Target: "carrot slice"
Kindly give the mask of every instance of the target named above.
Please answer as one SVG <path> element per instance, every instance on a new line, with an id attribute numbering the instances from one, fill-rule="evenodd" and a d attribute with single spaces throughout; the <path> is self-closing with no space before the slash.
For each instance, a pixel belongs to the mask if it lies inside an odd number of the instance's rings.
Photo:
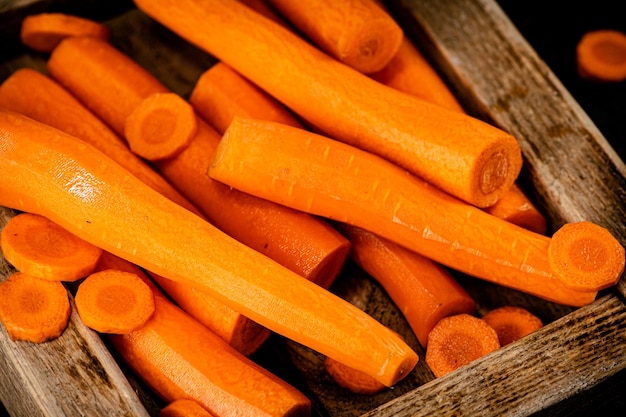
<path id="1" fill-rule="evenodd" d="M 109 28 L 102 24 L 93 20 L 77 16 L 61 13 L 40 13 L 26 16 L 22 22 L 20 37 L 23 44 L 32 49 L 41 52 L 50 52 L 65 38 L 73 36 L 93 36 L 108 42 L 110 32 Z"/>
<path id="2" fill-rule="evenodd" d="M 66 289 L 61 282 L 42 279 L 20 272 L 16 272 L 0 284 L 0 319 L 12 340 L 20 340 L 41 343 L 59 337 L 68 325 L 71 309 Z"/>
<path id="3" fill-rule="evenodd" d="M 443 318 L 433 329 L 430 334 L 425 357 L 426 362 L 436 377 L 440 377 L 500 348 L 497 332 L 483 320 L 468 314 L 461 314 Z"/>
<path id="4" fill-rule="evenodd" d="M 131 113 L 126 119 L 125 128 L 125 136 L 132 151 L 148 160 L 153 161 L 174 157 L 187 147 L 196 133 L 197 129 L 196 115 L 191 105 L 175 93 L 156 93 L 145 98 Z"/>
<path id="5" fill-rule="evenodd" d="M 372 395 L 382 391 L 387 388 L 387 387 L 370 376 L 343 364 L 331 358 L 326 357 L 324 363 L 325 368 L 328 373 L 339 386 L 357 394 L 365 394 Z"/>
<path id="6" fill-rule="evenodd" d="M 110 269 L 95 272 L 82 281 L 78 287 L 75 298 L 76 306 L 81 319 L 85 325 L 101 333 L 127 334 L 140 327 L 150 318 L 154 311 L 154 296 L 152 290 L 140 277 L 135 274 L 118 270 Z"/>
<path id="7" fill-rule="evenodd" d="M 577 67 L 579 74 L 582 78 L 598 82 L 623 82 L 626 78 L 626 34 L 617 30 L 605 29 L 601 29 L 585 33 L 577 45 L 576 51 L 577 63 Z"/>
<path id="8" fill-rule="evenodd" d="M 490 311 L 481 318 L 496 331 L 501 346 L 507 345 L 543 327 L 543 323 L 539 318 L 523 307 L 508 305 L 494 309 Z"/>
<path id="9" fill-rule="evenodd" d="M 8 221 L 0 235 L 0 245 L 5 257 L 14 267 L 20 271 L 39 278 L 51 280 L 66 281 L 74 281 L 84 277 L 94 270 L 103 250 L 81 239 L 49 219 L 40 215 L 32 213 L 22 213 L 15 216 Z"/>
<path id="10" fill-rule="evenodd" d="M 624 270 L 625 256 L 625 249 L 605 228 L 590 222 L 584 221 L 566 224 L 557 231 L 552 237 L 548 252 L 551 267 L 564 285 L 577 290 L 586 291 L 597 291 L 616 284 Z"/>
<path id="11" fill-rule="evenodd" d="M 211 413 L 201 406 L 197 401 L 186 398 L 181 398 L 172 401 L 159 412 L 159 417 L 215 417 L 215 415 Z"/>

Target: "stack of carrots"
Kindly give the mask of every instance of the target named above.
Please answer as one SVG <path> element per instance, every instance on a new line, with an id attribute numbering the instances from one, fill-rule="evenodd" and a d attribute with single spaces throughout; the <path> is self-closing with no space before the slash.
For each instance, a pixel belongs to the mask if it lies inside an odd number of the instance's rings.
<path id="1" fill-rule="evenodd" d="M 451 269 L 566 305 L 581 306 L 593 301 L 599 291 L 617 283 L 624 269 L 624 248 L 606 229 L 588 222 L 566 224 L 550 237 L 545 218 L 516 183 L 523 161 L 515 137 L 467 114 L 440 77 L 378 1 L 187 0 L 135 1 L 140 10 L 220 60 L 199 78 L 188 101 L 172 93 L 144 69 L 109 44 L 106 30 L 95 30 L 96 23 L 64 16 L 65 25 L 32 18 L 23 28 L 23 42 L 36 50 L 50 52 L 48 76 L 26 69 L 15 72 L 0 88 L 0 159 L 9 163 L 0 164 L 0 203 L 53 223 L 98 252 L 95 260 L 73 278 L 84 279 L 76 295 L 77 306 L 91 327 L 106 334 L 125 359 L 170 405 L 162 414 L 225 415 L 243 405 L 275 415 L 308 415 L 311 403 L 300 393 L 247 359 L 274 331 L 328 356 L 324 366 L 341 387 L 371 395 L 399 382 L 414 368 L 418 356 L 396 333 L 328 291 L 348 257 L 379 282 L 401 310 L 426 353 L 425 360 L 437 378 L 541 328 L 542 320 L 520 307 L 508 306 L 477 318 L 475 301 L 455 280 Z M 87 291 L 111 271 L 126 278 L 147 301 L 131 315 L 137 320 L 123 328 L 89 319 L 104 316 L 88 309 L 95 304 Z M 213 387 L 229 367 L 237 367 L 253 381 L 258 397 L 237 387 Z M 174 375 L 162 359 L 180 355 L 199 376 L 192 379 Z M 210 392 L 225 391 L 218 406 L 199 395 L 196 383 Z M 199 348 L 215 351 L 213 366 L 200 359 Z M 37 337 L 38 342 L 61 334 L 62 324 L 54 332 Z M 12 244 L 3 242 L 3 250 L 10 261 Z M 49 155 L 49 159 L 29 160 L 32 153 Z M 0 308 L 0 317 L 6 325 L 7 306 Z M 194 332 L 194 344 L 180 342 Z"/>

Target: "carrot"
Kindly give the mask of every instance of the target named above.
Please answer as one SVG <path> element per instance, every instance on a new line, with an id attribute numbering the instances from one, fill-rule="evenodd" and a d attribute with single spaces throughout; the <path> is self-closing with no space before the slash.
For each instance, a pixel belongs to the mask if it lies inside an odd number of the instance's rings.
<path id="1" fill-rule="evenodd" d="M 215 415 L 211 413 L 201 406 L 197 401 L 191 399 L 181 398 L 171 402 L 159 412 L 159 417 L 215 417 Z"/>
<path id="2" fill-rule="evenodd" d="M 50 52 L 65 38 L 73 36 L 93 36 L 108 42 L 110 32 L 109 28 L 105 25 L 87 18 L 61 13 L 39 13 L 31 15 L 25 17 L 22 22 L 20 34 L 20 38 L 23 44 L 32 49 L 39 52 Z"/>
<path id="3" fill-rule="evenodd" d="M 444 265 L 476 277 L 532 294 L 545 299 L 568 305 L 577 306 L 588 304 L 595 299 L 598 285 L 576 291 L 563 284 L 563 274 L 551 267 L 547 254 L 552 238 L 526 230 L 451 197 L 382 158 L 351 146 L 304 130 L 272 122 L 235 118 L 221 140 L 209 173 L 215 179 L 238 189 L 293 208 L 365 229 Z M 624 258 L 607 258 L 605 267 L 591 259 L 584 266 L 593 275 L 595 270 L 623 268 Z M 609 286 L 619 281 L 619 273 L 603 279 L 604 285 Z M 611 237 L 604 242 L 607 248 L 619 244 Z"/>
<path id="4" fill-rule="evenodd" d="M 11 339 L 15 341 L 19 340 L 40 343 L 59 337 L 67 326 L 71 310 L 67 291 L 61 282 L 41 279 L 22 272 L 15 272 L 7 279 L 0 283 L 0 320 L 4 325 Z"/>
<path id="5" fill-rule="evenodd" d="M 379 282 L 403 314 L 422 346 L 426 348 L 429 333 L 439 320 L 446 316 L 463 313 L 473 314 L 476 306 L 471 296 L 465 291 L 445 268 L 418 254 L 393 243 L 361 228 L 344 224 L 337 227 L 348 237 L 352 244 L 351 258 L 366 272 Z"/>
<path id="6" fill-rule="evenodd" d="M 12 218 L 7 222 L 0 235 L 0 244 L 4 257 L 18 270 L 38 278 L 56 281 L 74 281 L 84 277 L 92 272 L 95 268 L 102 251 L 100 248 L 78 237 L 47 218 L 33 213 L 20 213 Z"/>
<path id="7" fill-rule="evenodd" d="M 554 235 L 548 251 L 550 265 L 565 285 L 576 290 L 600 290 L 616 282 L 624 271 L 625 249 L 611 234 L 608 230 L 591 222 L 582 221 L 563 225 Z"/>
<path id="8" fill-rule="evenodd" d="M 408 374 L 418 362 L 418 356 L 398 335 L 346 301 L 228 236 L 201 218 L 167 199 L 141 182 L 96 149 L 71 136 L 15 113 L 0 111 L 0 205 L 46 216 L 79 237 L 147 270 L 173 280 L 203 287 L 216 298 L 262 325 L 283 336 L 373 376 L 389 387 Z M 81 173 L 80 187 L 76 187 L 76 172 Z"/>
<path id="9" fill-rule="evenodd" d="M 304 0 L 296 2 L 287 0 L 267 0 L 296 27 L 324 51 L 341 62 L 364 74 L 378 71 L 387 65 L 399 48 L 403 35 L 402 29 L 376 2 L 367 0 L 357 0 L 340 2 L 329 0 Z"/>
<path id="10" fill-rule="evenodd" d="M 481 318 L 496 331 L 501 346 L 507 345 L 543 327 L 543 321 L 526 309 L 522 307 L 510 305 L 499 307 L 490 311 Z"/>
<path id="11" fill-rule="evenodd" d="M 201 210 L 212 223 L 226 233 L 254 249 L 268 256 L 297 273 L 325 287 L 329 286 L 338 274 L 349 252 L 349 242 L 326 223 L 309 215 L 239 192 L 210 179 L 207 173 L 212 158 L 221 136 L 205 122 L 198 120 L 198 129 L 190 145 L 176 157 L 153 163 L 157 170 Z M 132 110 L 119 105 L 101 92 L 116 89 L 118 97 L 125 97 L 127 102 L 133 101 L 133 97 L 150 95 L 148 88 L 141 88 L 135 91 L 132 83 L 125 80 L 134 80 L 137 85 L 153 85 L 159 83 L 138 65 L 110 45 L 94 39 L 66 39 L 52 54 L 48 62 L 48 67 L 52 76 L 66 84 L 72 84 L 75 93 L 85 102 L 92 103 L 92 107 L 102 110 L 98 115 L 111 124 L 116 119 L 125 119 Z M 107 66 L 107 78 L 100 78 L 101 70 L 79 72 L 78 68 L 89 68 Z M 161 87 L 153 92 L 165 89 Z"/>
<path id="12" fill-rule="evenodd" d="M 154 311 L 154 297 L 151 289 L 135 274 L 113 269 L 97 271 L 89 275 L 78 287 L 75 298 L 77 310 L 81 319 L 86 326 L 101 333 L 127 334 L 145 324 Z"/>
<path id="13" fill-rule="evenodd" d="M 626 34 L 618 30 L 606 29 L 599 29 L 585 33 L 579 41 L 576 48 L 577 69 L 581 78 L 597 82 L 603 82 L 610 83 L 621 82 L 626 79 Z"/>
<path id="14" fill-rule="evenodd" d="M 436 377 L 440 377 L 492 352 L 501 347 L 496 332 L 484 320 L 468 314 L 460 314 L 443 318 L 431 331 L 425 357 L 426 362 Z"/>
<path id="15" fill-rule="evenodd" d="M 281 25 L 236 1 L 220 0 L 146 1 L 135 0 L 135 4 L 144 12 L 179 35 L 228 65 L 276 98 L 308 123 L 333 138 L 379 155 L 403 167 L 445 191 L 480 207 L 491 206 L 513 183 L 521 170 L 522 160 L 519 145 L 514 137 L 491 125 L 462 113 L 448 110 L 385 86 L 326 55 Z"/>
<path id="16" fill-rule="evenodd" d="M 331 358 L 326 357 L 324 363 L 326 371 L 339 386 L 357 394 L 365 394 L 372 395 L 382 391 L 387 387 L 368 375 L 353 369 Z"/>
<path id="17" fill-rule="evenodd" d="M 145 98 L 131 113 L 126 119 L 125 126 L 125 136 L 132 151 L 148 160 L 153 161 L 174 157 L 184 150 L 189 145 L 197 130 L 197 124 L 195 112 L 189 103 L 175 93 L 155 93 Z"/>
<path id="18" fill-rule="evenodd" d="M 200 215 L 199 211 L 170 184 L 166 181 L 148 165 L 129 150 L 124 140 L 113 131 L 64 88 L 51 78 L 35 70 L 28 68 L 21 68 L 12 73 L 0 86 L 0 108 L 23 114 L 42 123 L 47 124 L 85 141 L 91 144 L 123 166 L 145 183 L 180 205 Z"/>
<path id="19" fill-rule="evenodd" d="M 513 184 L 501 197 L 496 203 L 484 209 L 487 213 L 537 233 L 542 234 L 547 234 L 547 221 L 545 217 L 522 190 L 518 184 Z"/>

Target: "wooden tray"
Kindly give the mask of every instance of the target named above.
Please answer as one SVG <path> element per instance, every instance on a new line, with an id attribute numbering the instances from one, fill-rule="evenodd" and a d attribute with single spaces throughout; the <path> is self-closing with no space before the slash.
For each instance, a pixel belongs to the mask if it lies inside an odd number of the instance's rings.
<path id="1" fill-rule="evenodd" d="M 481 312 L 505 304 L 523 305 L 540 316 L 546 324 L 543 329 L 437 380 L 422 360 L 411 374 L 393 389 L 374 396 L 353 395 L 336 387 L 323 372 L 321 355 L 286 339 L 274 335 L 253 359 L 301 389 L 314 403 L 314 416 L 387 416 L 460 415 L 477 416 L 569 415 L 597 409 L 601 402 L 623 401 L 620 383 L 626 381 L 625 279 L 614 288 L 602 292 L 594 303 L 579 309 L 567 308 L 459 274 L 458 279 L 477 301 Z M 409 36 L 422 46 L 471 113 L 509 131 L 518 138 L 526 159 L 522 180 L 547 216 L 553 229 L 567 221 L 590 220 L 606 227 L 626 245 L 626 166 L 586 114 L 493 0 L 393 0 L 386 2 Z M 156 416 L 163 404 L 109 351 L 102 341 L 73 315 L 69 329 L 58 340 L 38 345 L 12 342 L 0 325 L 0 399 L 12 416 Z M 15 34 L 22 16 L 39 11 L 61 10 L 105 20 L 112 30 L 112 43 L 155 75 L 168 87 L 186 98 L 200 74 L 215 62 L 213 58 L 191 46 L 135 9 L 130 1 L 47 1 L 10 4 L 0 0 L 0 26 L 4 32 L 1 52 L 0 82 L 18 67 L 27 66 L 45 71 L 45 56 L 21 49 Z M 332 290 L 404 335 L 422 358 L 424 353 L 400 313 L 376 282 L 350 263 Z M 5 279 L 13 269 L 0 257 L 0 279 Z M 0 228 L 15 212 L 0 207 Z"/>

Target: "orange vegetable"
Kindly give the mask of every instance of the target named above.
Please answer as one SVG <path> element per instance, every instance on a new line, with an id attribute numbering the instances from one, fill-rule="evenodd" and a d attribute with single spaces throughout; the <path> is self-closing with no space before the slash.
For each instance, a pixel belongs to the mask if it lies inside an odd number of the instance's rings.
<path id="1" fill-rule="evenodd" d="M 487 324 L 484 320 L 468 314 L 460 314 L 443 318 L 433 329 L 430 334 L 425 359 L 428 365 L 436 377 L 440 377 L 500 348 L 500 344 L 495 330 Z"/>
<path id="2" fill-rule="evenodd" d="M 93 20 L 77 16 L 61 13 L 40 13 L 27 16 L 23 19 L 20 33 L 20 37 L 23 44 L 32 49 L 41 52 L 50 52 L 65 38 L 73 36 L 93 36 L 108 42 L 110 32 L 109 28 L 102 24 Z"/>
<path id="3" fill-rule="evenodd" d="M 22 213 L 13 217 L 7 222 L 0 235 L 0 244 L 4 257 L 18 270 L 34 277 L 56 281 L 74 281 L 84 277 L 94 271 L 102 250 L 96 246 L 81 239 L 49 219 L 40 215 L 32 213 Z"/>
<path id="4" fill-rule="evenodd" d="M 539 234 L 546 234 L 547 230 L 547 220 L 517 184 L 513 184 L 509 190 L 507 190 L 495 204 L 485 208 L 485 211 L 490 214 Z"/>
<path id="5" fill-rule="evenodd" d="M 618 30 L 606 29 L 599 29 L 585 33 L 577 45 L 576 51 L 577 67 L 580 77 L 593 81 L 600 82 L 623 82 L 626 78 L 626 34 Z"/>
<path id="6" fill-rule="evenodd" d="M 0 319 L 12 340 L 20 340 L 38 343 L 44 342 L 60 336 L 68 325 L 71 309 L 66 289 L 60 281 L 52 281 L 34 277 L 22 272 L 15 272 L 7 279 L 0 283 Z"/>
<path id="7" fill-rule="evenodd" d="M 181 97 L 174 93 L 156 93 L 145 98 L 132 112 L 126 119 L 125 128 L 125 136 L 132 151 L 148 160 L 153 161 L 174 157 L 184 150 L 191 142 L 197 130 L 196 116 L 192 107 Z"/>
<path id="8" fill-rule="evenodd" d="M 507 345 L 543 327 L 543 321 L 526 309 L 518 306 L 507 305 L 499 307 L 490 311 L 481 318 L 496 331 L 501 346 Z"/>
<path id="9" fill-rule="evenodd" d="M 378 281 L 403 314 L 422 346 L 426 347 L 429 333 L 442 317 L 463 313 L 473 314 L 476 307 L 474 300 L 455 280 L 445 268 L 418 254 L 393 243 L 361 228 L 345 225 L 339 225 L 340 230 L 348 237 L 352 244 L 351 257 L 360 267 Z"/>
<path id="10" fill-rule="evenodd" d="M 516 180 L 522 165 L 521 151 L 514 137 L 493 126 L 462 113 L 449 110 L 390 88 L 324 54 L 281 25 L 236 1 L 216 0 L 134 1 L 141 10 L 188 41 L 211 54 L 234 69 L 280 101 L 311 125 L 333 138 L 379 155 L 401 166 L 451 194 L 481 207 L 492 205 Z"/>
<path id="11" fill-rule="evenodd" d="M 97 150 L 64 133 L 15 113 L 0 111 L 0 205 L 46 216 L 82 239 L 155 273 L 176 281 L 206 288 L 214 297 L 257 322 L 283 336 L 373 376 L 386 385 L 393 385 L 414 367 L 418 359 L 416 353 L 396 334 L 353 305 L 228 236 L 201 218 L 172 202 L 144 184 Z"/>
<path id="12" fill-rule="evenodd" d="M 328 373 L 339 386 L 357 394 L 366 394 L 370 395 L 375 394 L 384 390 L 387 387 L 370 376 L 346 366 L 343 364 L 331 358 L 326 357 L 324 363 L 325 368 Z"/>
<path id="13" fill-rule="evenodd" d="M 296 27 L 324 51 L 338 60 L 360 72 L 367 73 L 379 71 L 388 64 L 399 48 L 403 35 L 402 29 L 375 1 L 367 0 L 339 1 L 327 0 L 303 0 L 299 1 L 279 0 L 267 0 L 272 5 Z"/>
<path id="14" fill-rule="evenodd" d="M 127 334 L 144 325 L 154 312 L 154 298 L 152 290 L 138 275 L 128 272 L 113 269 L 109 269 L 92 273 L 83 281 L 79 284 L 75 298 L 77 310 L 81 319 L 85 325 L 101 333 Z"/>
<path id="15" fill-rule="evenodd" d="M 325 287 L 329 286 L 341 269 L 349 251 L 349 242 L 326 223 L 309 215 L 239 192 L 210 179 L 207 174 L 212 157 L 221 136 L 205 122 L 198 120 L 198 130 L 190 145 L 176 157 L 154 163 L 161 174 L 173 184 L 206 215 L 209 220 L 222 231 L 254 249 L 268 256 L 297 273 Z M 135 91 L 132 83 L 125 80 L 134 80 L 137 85 L 153 85 L 159 83 L 139 66 L 113 47 L 94 39 L 76 39 L 66 39 L 51 55 L 48 66 L 52 75 L 66 84 L 71 84 L 80 99 L 101 111 L 97 114 L 110 123 L 117 119 L 123 119 L 133 110 L 120 105 L 102 92 L 114 89 L 117 96 L 129 102 L 135 97 L 151 95 L 147 87 Z M 107 66 L 107 78 L 100 77 L 102 70 L 80 72 L 77 68 L 93 68 Z M 146 76 L 153 81 L 145 81 Z"/>
<path id="16" fill-rule="evenodd" d="M 151 167 L 130 151 L 124 140 L 113 131 L 64 88 L 51 78 L 39 72 L 29 68 L 21 68 L 12 73 L 0 86 L 0 108 L 10 111 L 17 112 L 70 134 L 94 146 L 123 166 L 145 183 L 180 205 L 200 215 L 197 209 Z"/>
<path id="17" fill-rule="evenodd" d="M 185 398 L 181 398 L 171 402 L 159 412 L 159 417 L 215 417 L 215 415 L 211 413 L 201 406 L 197 401 Z"/>
<path id="18" fill-rule="evenodd" d="M 351 146 L 304 130 L 272 122 L 236 118 L 223 136 L 209 172 L 212 177 L 235 188 L 293 208 L 363 228 L 442 264 L 474 276 L 563 304 L 576 306 L 585 305 L 595 299 L 597 286 L 577 291 L 564 285 L 560 271 L 552 269 L 547 256 L 551 238 L 523 229 L 445 194 L 382 158 Z M 583 267 L 591 271 L 623 267 L 624 259 L 606 257 L 607 266 L 590 259 Z M 608 287 L 620 279 L 616 272 L 601 281 Z M 604 240 L 605 247 L 610 248 L 619 243 L 612 237 Z M 267 158 L 267 149 L 273 149 L 271 158 Z"/>

